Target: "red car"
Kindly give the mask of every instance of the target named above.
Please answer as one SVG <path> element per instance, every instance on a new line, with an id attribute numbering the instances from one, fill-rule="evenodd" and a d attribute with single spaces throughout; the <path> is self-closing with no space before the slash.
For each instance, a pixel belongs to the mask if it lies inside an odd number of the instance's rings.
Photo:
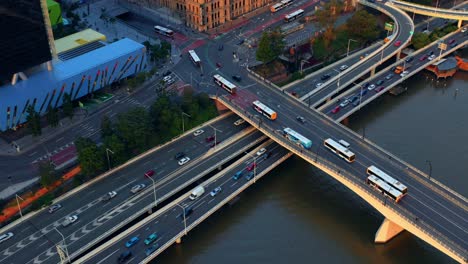
<path id="1" fill-rule="evenodd" d="M 421 56 L 419 60 L 422 61 L 426 60 L 428 56 L 427 55 L 423 55 L 422 58 Z"/>
<path id="2" fill-rule="evenodd" d="M 340 106 L 336 106 L 331 112 L 331 113 L 335 114 L 335 113 L 339 112 L 340 108 Z"/>
<path id="3" fill-rule="evenodd" d="M 248 171 L 252 171 L 256 166 L 256 163 L 251 163 L 253 164 L 250 164 L 247 168 Z"/>
<path id="4" fill-rule="evenodd" d="M 154 170 L 150 170 L 148 171 L 143 175 L 148 178 L 154 175 L 155 171 L 154 173 Z"/>
<path id="5" fill-rule="evenodd" d="M 394 46 L 399 47 L 401 45 L 401 41 L 399 40 L 395 42 L 394 45 Z"/>
<path id="6" fill-rule="evenodd" d="M 377 88 L 373 91 L 375 91 L 377 93 L 381 91 L 386 87 L 382 86 L 381 86 Z"/>
<path id="7" fill-rule="evenodd" d="M 210 136 L 205 138 L 205 140 L 207 143 L 213 141 L 215 139 L 214 135 L 212 135 Z"/>

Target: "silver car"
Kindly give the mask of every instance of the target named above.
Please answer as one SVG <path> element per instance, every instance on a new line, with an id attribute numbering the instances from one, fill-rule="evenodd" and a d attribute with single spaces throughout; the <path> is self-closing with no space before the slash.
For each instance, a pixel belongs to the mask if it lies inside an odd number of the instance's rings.
<path id="1" fill-rule="evenodd" d="M 131 193 L 135 194 L 136 193 L 140 191 L 146 187 L 146 185 L 144 184 L 140 184 L 133 186 L 131 189 Z"/>

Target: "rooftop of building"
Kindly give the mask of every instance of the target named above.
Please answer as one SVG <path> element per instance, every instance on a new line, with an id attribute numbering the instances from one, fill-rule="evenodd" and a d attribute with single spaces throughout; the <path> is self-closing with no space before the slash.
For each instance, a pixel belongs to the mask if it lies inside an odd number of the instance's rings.
<path id="1" fill-rule="evenodd" d="M 59 39 L 55 40 L 55 45 L 57 54 L 69 51 L 93 42 L 102 41 L 106 41 L 106 36 L 94 30 L 90 29 L 84 30 Z"/>

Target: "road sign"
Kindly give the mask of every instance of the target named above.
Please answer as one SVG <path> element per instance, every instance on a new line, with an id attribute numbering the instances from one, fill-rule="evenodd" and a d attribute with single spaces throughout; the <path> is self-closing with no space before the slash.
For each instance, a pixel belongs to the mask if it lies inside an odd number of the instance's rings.
<path id="1" fill-rule="evenodd" d="M 438 48 L 442 50 L 446 50 L 447 48 L 447 44 L 445 43 L 439 43 Z"/>
<path id="2" fill-rule="evenodd" d="M 387 23 L 389 22 L 385 23 L 385 25 L 384 29 L 388 31 L 393 31 L 393 24 L 391 23 Z"/>
<path id="3" fill-rule="evenodd" d="M 414 32 L 412 31 L 408 32 L 411 34 L 409 35 L 413 35 Z"/>

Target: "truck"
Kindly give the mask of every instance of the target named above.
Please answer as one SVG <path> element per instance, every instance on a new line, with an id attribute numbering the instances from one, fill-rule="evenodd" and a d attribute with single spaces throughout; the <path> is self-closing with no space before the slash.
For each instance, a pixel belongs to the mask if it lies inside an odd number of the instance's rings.
<path id="1" fill-rule="evenodd" d="M 396 73 L 394 74 L 399 74 L 405 70 L 403 66 L 400 65 L 396 67 L 394 72 Z"/>
<path id="2" fill-rule="evenodd" d="M 192 192 L 189 197 L 191 200 L 195 200 L 196 199 L 202 195 L 203 195 L 205 191 L 204 187 L 200 185 L 201 186 L 197 186 L 194 190 L 193 188 Z"/>

